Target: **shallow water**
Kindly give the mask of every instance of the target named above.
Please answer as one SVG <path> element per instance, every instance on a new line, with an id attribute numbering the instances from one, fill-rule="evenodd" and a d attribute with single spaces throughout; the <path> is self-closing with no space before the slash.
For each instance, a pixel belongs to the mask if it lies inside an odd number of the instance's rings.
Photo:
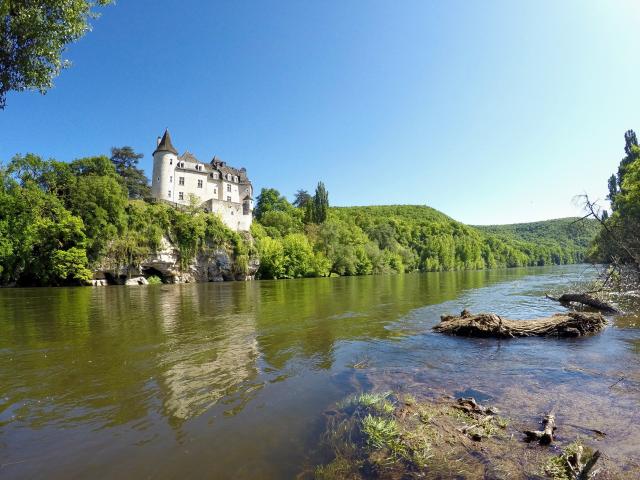
<path id="1" fill-rule="evenodd" d="M 616 318 L 604 333 L 589 338 L 496 340 L 455 338 L 430 333 L 440 314 L 462 311 L 493 311 L 511 318 L 530 318 L 564 311 L 562 306 L 543 297 L 545 293 L 562 291 L 594 275 L 585 265 L 476 272 L 236 283 L 93 288 L 0 289 L 0 477 L 5 478 L 292 478 L 318 461 L 316 446 L 324 426 L 322 412 L 354 390 L 389 390 L 418 392 L 428 396 L 468 394 L 497 405 L 518 422 L 533 428 L 540 414 L 553 407 L 559 419 L 561 437 L 586 436 L 614 461 L 638 464 L 640 454 L 640 318 L 630 315 Z M 604 431 L 607 436 L 595 438 L 592 429 Z"/>

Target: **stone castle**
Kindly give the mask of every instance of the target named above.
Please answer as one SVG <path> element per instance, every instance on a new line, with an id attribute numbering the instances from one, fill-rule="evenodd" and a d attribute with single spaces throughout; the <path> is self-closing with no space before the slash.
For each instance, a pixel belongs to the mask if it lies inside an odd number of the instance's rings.
<path id="1" fill-rule="evenodd" d="M 223 161 L 214 156 L 210 163 L 203 163 L 187 151 L 180 156 L 173 145 L 168 130 L 165 130 L 164 135 L 158 138 L 156 148 L 153 154 L 152 196 L 157 200 L 169 202 L 178 206 L 183 206 L 196 204 L 208 212 L 217 213 L 228 227 L 236 231 L 248 231 L 251 225 L 253 208 L 253 190 L 245 168 L 237 169 L 229 166 Z"/>

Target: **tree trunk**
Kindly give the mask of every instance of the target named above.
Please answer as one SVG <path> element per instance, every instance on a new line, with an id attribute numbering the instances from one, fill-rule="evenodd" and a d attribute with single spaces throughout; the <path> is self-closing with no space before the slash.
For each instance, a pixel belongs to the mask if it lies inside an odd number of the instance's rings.
<path id="1" fill-rule="evenodd" d="M 572 294 L 568 293 L 556 298 L 547 294 L 547 298 L 563 303 L 580 303 L 604 312 L 611 313 L 620 313 L 620 311 L 611 305 L 587 294 Z"/>
<path id="2" fill-rule="evenodd" d="M 536 336 L 550 336 L 575 337 L 600 332 L 606 325 L 606 319 L 599 313 L 575 312 L 569 312 L 565 314 L 557 314 L 550 317 L 531 320 L 509 320 L 492 313 L 472 314 L 464 310 L 460 316 L 441 316 L 441 323 L 432 328 L 435 332 L 461 336 L 480 337 L 506 338 Z"/>

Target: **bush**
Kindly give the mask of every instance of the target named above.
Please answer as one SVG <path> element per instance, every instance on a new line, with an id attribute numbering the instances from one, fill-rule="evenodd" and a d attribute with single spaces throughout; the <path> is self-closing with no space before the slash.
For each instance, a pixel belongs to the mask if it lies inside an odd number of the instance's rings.
<path id="1" fill-rule="evenodd" d="M 158 285 L 163 283 L 160 277 L 156 276 L 157 275 L 152 275 L 147 278 L 147 281 L 149 285 Z"/>

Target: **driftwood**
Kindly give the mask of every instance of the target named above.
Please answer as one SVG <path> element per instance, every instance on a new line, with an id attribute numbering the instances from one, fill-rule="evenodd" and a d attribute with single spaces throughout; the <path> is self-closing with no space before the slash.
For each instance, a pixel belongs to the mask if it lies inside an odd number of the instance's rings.
<path id="1" fill-rule="evenodd" d="M 482 415 L 484 416 L 489 415 L 494 415 L 498 413 L 498 410 L 492 407 L 485 407 L 477 403 L 473 397 L 461 397 L 456 400 L 456 404 L 452 406 L 469 414 Z"/>
<path id="2" fill-rule="evenodd" d="M 531 320 L 512 320 L 504 319 L 496 314 L 490 313 L 472 314 L 464 309 L 460 316 L 452 315 L 442 315 L 440 323 L 432 328 L 435 332 L 461 336 L 506 338 L 536 336 L 551 336 L 574 337 L 600 332 L 606 325 L 606 319 L 599 313 L 575 312 L 569 312 L 565 314 L 557 314 L 550 317 Z"/>
<path id="3" fill-rule="evenodd" d="M 573 303 L 579 303 L 607 313 L 611 313 L 616 314 L 621 312 L 612 305 L 596 298 L 588 294 L 574 294 L 566 293 L 559 297 L 555 297 L 548 295 L 545 296 L 550 299 L 564 304 Z"/>
<path id="4" fill-rule="evenodd" d="M 581 454 L 580 458 L 576 458 L 576 463 L 574 471 L 576 472 L 576 480 L 587 480 L 593 477 L 597 473 L 595 472 L 591 473 L 591 471 L 595 465 L 601 454 L 598 449 L 585 464 L 582 464 Z M 582 448 L 581 446 L 579 452 L 582 453 Z M 575 456 L 578 457 L 578 455 Z"/>
<path id="5" fill-rule="evenodd" d="M 547 445 L 553 442 L 554 438 L 553 436 L 556 428 L 555 421 L 555 414 L 551 412 L 544 416 L 542 423 L 543 427 L 544 427 L 542 431 L 534 431 L 530 430 L 524 431 L 527 441 L 531 441 L 536 440 L 542 445 Z"/>
<path id="6" fill-rule="evenodd" d="M 485 429 L 487 425 L 494 421 L 499 411 L 493 407 L 485 407 L 477 403 L 473 397 L 464 397 L 457 399 L 453 407 L 464 412 L 470 417 L 474 419 L 475 423 L 471 425 L 464 425 L 459 431 L 470 437 L 473 441 L 481 441 L 487 434 Z"/>

